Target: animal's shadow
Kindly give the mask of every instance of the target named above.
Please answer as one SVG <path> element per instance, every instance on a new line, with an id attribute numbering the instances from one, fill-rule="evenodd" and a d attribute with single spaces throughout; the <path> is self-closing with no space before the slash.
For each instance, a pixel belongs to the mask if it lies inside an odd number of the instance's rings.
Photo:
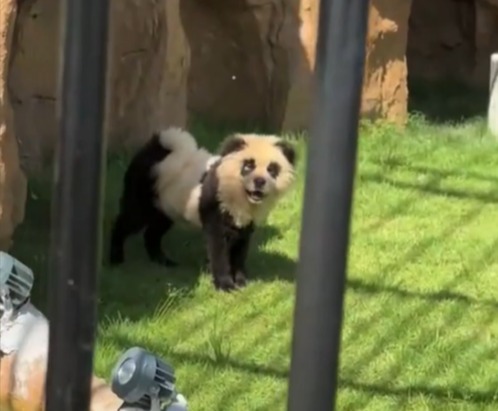
<path id="1" fill-rule="evenodd" d="M 202 234 L 198 231 L 176 227 L 163 239 L 163 247 L 180 265 L 174 269 L 167 269 L 148 260 L 143 244 L 143 238 L 140 234 L 130 237 L 126 245 L 126 262 L 118 267 L 110 267 L 108 263 L 108 254 L 110 227 L 115 215 L 108 207 L 104 217 L 102 259 L 102 265 L 99 271 L 99 301 L 98 312 L 101 317 L 114 317 L 118 314 L 131 320 L 135 320 L 154 313 L 156 309 L 173 295 L 182 294 L 190 294 L 196 287 L 202 275 L 212 276 L 205 269 L 205 245 Z M 25 220 L 16 232 L 12 254 L 33 269 L 35 276 L 35 285 L 32 293 L 33 301 L 42 311 L 46 312 L 46 305 L 49 295 L 51 270 L 49 262 L 50 222 L 50 192 L 35 190 L 38 195 L 28 198 Z M 265 245 L 277 239 L 281 234 L 275 226 L 265 225 L 256 229 L 250 248 L 247 265 L 251 282 L 282 280 L 293 281 L 295 269 L 295 261 L 285 255 L 267 249 Z"/>
<path id="2" fill-rule="evenodd" d="M 185 297 L 194 291 L 202 277 L 206 276 L 212 285 L 212 276 L 208 270 L 204 239 L 200 231 L 175 226 L 163 239 L 163 250 L 178 263 L 178 267 L 168 268 L 149 261 L 143 243 L 143 237 L 139 234 L 129 238 L 126 244 L 126 259 L 124 263 L 115 267 L 110 266 L 107 259 L 104 260 L 100 286 L 101 310 L 105 315 L 113 315 L 117 311 L 129 319 L 139 318 L 153 311 L 172 294 L 180 293 Z M 250 247 L 247 263 L 249 286 L 252 282 L 293 281 L 295 270 L 295 261 L 285 255 L 267 249 L 265 245 L 277 238 L 281 234 L 275 226 L 265 225 L 256 228 Z M 107 257 L 110 222 L 107 220 L 105 234 L 106 241 L 103 252 Z"/>

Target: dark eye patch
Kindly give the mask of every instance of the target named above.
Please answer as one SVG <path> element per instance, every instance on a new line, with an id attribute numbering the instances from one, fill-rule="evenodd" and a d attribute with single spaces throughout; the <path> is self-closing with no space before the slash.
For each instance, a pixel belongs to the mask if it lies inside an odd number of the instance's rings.
<path id="1" fill-rule="evenodd" d="M 255 168 L 255 160 L 251 158 L 252 159 L 245 159 L 242 164 L 241 170 L 241 174 L 244 176 L 247 175 L 252 172 Z"/>
<path id="2" fill-rule="evenodd" d="M 281 170 L 281 168 L 279 164 L 274 162 L 272 162 L 268 165 L 267 170 L 268 172 L 273 179 L 277 178 Z"/>

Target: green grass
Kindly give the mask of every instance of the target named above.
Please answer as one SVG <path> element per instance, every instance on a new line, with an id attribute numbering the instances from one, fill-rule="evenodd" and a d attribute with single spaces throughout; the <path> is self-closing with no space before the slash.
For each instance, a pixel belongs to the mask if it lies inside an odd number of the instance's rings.
<path id="1" fill-rule="evenodd" d="M 485 134 L 482 119 L 455 125 L 432 125 L 415 116 L 403 134 L 388 126 L 363 124 L 361 131 L 354 208 L 340 374 L 339 410 L 420 410 L 496 410 L 498 389 L 498 210 L 498 145 Z M 231 295 L 214 292 L 208 274 L 199 272 L 203 247 L 200 235 L 178 228 L 164 241 L 183 267 L 169 272 L 148 263 L 139 236 L 129 241 L 128 264 L 116 270 L 105 266 L 100 276 L 99 329 L 95 365 L 96 373 L 107 378 L 114 361 L 126 348 L 138 344 L 162 356 L 177 368 L 179 389 L 186 395 L 193 411 L 265 411 L 285 409 L 296 261 L 298 253 L 304 166 L 301 162 L 297 187 L 272 214 L 267 226 L 258 232 L 249 263 L 253 281 L 244 291 Z M 46 287 L 49 192 L 44 181 L 32 182 L 26 222 L 17 232 L 14 254 L 38 270 L 36 298 L 41 304 Z M 120 154 L 109 159 L 105 221 L 105 241 L 116 208 L 125 162 Z M 202 128 L 194 130 L 199 138 L 213 147 L 221 135 Z M 298 144 L 302 160 L 305 156 L 305 144 Z"/>

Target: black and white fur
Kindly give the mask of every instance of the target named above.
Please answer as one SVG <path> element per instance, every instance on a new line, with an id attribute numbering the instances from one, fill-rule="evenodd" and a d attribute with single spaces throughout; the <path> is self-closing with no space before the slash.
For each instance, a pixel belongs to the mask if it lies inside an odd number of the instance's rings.
<path id="1" fill-rule="evenodd" d="M 151 140 L 134 156 L 126 172 L 119 214 L 114 223 L 111 236 L 110 260 L 113 265 L 124 262 L 124 245 L 127 237 L 144 229 L 144 244 L 150 260 L 166 266 L 177 265 L 161 249 L 161 239 L 176 222 L 184 221 L 202 230 L 205 237 L 210 266 L 216 288 L 226 290 L 244 286 L 247 278 L 246 262 L 250 241 L 256 224 L 264 220 L 281 196 L 287 191 L 294 179 L 295 152 L 292 146 L 278 137 L 237 134 L 228 137 L 222 146 L 219 155 L 214 155 L 197 146 L 195 139 L 187 132 L 180 129 L 170 128 L 152 136 Z"/>

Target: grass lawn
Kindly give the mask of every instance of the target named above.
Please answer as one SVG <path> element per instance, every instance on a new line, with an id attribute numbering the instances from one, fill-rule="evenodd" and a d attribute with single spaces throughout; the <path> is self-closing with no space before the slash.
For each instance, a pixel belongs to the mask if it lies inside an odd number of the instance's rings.
<path id="1" fill-rule="evenodd" d="M 340 377 L 339 410 L 497 410 L 498 387 L 498 145 L 485 135 L 483 122 L 475 119 L 456 126 L 429 124 L 415 117 L 403 135 L 386 126 L 362 125 L 355 199 Z M 129 241 L 128 264 L 118 269 L 103 268 L 100 278 L 100 323 L 95 364 L 97 374 L 107 377 L 115 360 L 126 348 L 138 344 L 162 356 L 177 368 L 179 390 L 185 394 L 193 411 L 260 411 L 285 410 L 294 289 L 294 274 L 300 228 L 304 162 L 301 166 L 299 181 L 294 192 L 288 196 L 258 233 L 248 264 L 254 281 L 241 293 L 229 295 L 215 292 L 206 273 L 200 273 L 203 245 L 199 235 L 176 228 L 164 242 L 183 267 L 169 272 L 148 263 L 139 236 Z M 38 271 L 36 297 L 40 304 L 46 287 L 49 193 L 43 180 L 31 183 L 26 222 L 17 232 L 14 254 Z M 125 163 L 120 155 L 109 159 L 105 221 L 106 251 L 110 221 L 115 212 Z M 213 148 L 220 134 L 199 128 L 196 134 Z M 300 143 L 301 158 L 304 158 L 304 144 Z"/>

